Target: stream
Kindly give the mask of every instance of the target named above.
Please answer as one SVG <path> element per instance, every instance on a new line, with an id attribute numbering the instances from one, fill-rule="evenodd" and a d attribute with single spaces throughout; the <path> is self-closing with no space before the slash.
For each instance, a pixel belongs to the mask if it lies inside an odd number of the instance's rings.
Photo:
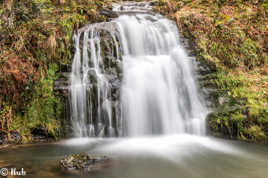
<path id="1" fill-rule="evenodd" d="M 52 144 L 44 144 L 5 150 L 0 150 L 1 166 L 10 168 L 14 167 L 18 169 L 23 168 L 27 173 L 26 177 L 38 178 L 59 177 L 81 177 L 104 178 L 216 178 L 268 178 L 268 172 L 267 168 L 268 162 L 268 145 L 251 144 L 237 141 L 233 141 L 208 137 L 202 137 L 184 134 L 176 135 L 164 136 L 121 139 L 115 138 L 81 138 L 65 140 Z M 59 160 L 66 154 L 85 152 L 94 154 L 107 155 L 113 159 L 113 165 L 99 172 L 93 172 L 89 175 L 85 176 L 72 175 L 62 172 L 59 167 Z"/>

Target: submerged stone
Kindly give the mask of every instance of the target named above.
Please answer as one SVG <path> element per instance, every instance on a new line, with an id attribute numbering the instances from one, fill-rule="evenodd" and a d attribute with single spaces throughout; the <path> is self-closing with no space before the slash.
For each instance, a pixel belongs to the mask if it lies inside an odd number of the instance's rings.
<path id="1" fill-rule="evenodd" d="M 61 160 L 60 161 L 60 167 L 62 171 L 73 174 L 88 174 L 92 172 L 101 171 L 111 166 L 112 164 L 112 160 L 106 156 L 102 156 L 92 155 L 85 153 L 81 153 L 77 154 L 74 154 L 66 156 Z"/>

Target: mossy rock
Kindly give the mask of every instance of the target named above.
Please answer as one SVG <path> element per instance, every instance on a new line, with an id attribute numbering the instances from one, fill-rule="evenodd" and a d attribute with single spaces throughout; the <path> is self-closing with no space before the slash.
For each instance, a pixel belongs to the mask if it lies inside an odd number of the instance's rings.
<path id="1" fill-rule="evenodd" d="M 267 139 L 267 137 L 265 133 L 260 127 L 256 125 L 253 125 L 249 128 L 248 128 L 245 130 L 249 138 L 254 141 L 262 141 Z"/>
<path id="2" fill-rule="evenodd" d="M 239 108 L 232 110 L 226 110 L 210 113 L 207 118 L 206 122 L 209 134 L 214 136 L 227 138 L 231 139 L 235 139 L 252 142 L 268 142 L 268 131 L 267 133 L 268 128 L 267 119 L 264 118 L 268 115 L 265 115 L 266 111 L 264 110 L 260 110 L 257 115 L 253 116 L 249 114 L 250 109 L 245 107 L 246 108 Z"/>
<path id="3" fill-rule="evenodd" d="M 74 154 L 65 156 L 59 163 L 60 163 L 60 167 L 62 171 L 72 174 L 79 175 L 83 175 L 88 174 L 92 172 L 97 172 L 102 171 L 107 168 L 111 166 L 112 166 L 112 160 L 106 156 L 102 156 L 92 155 L 85 153 L 81 153 L 77 154 Z"/>

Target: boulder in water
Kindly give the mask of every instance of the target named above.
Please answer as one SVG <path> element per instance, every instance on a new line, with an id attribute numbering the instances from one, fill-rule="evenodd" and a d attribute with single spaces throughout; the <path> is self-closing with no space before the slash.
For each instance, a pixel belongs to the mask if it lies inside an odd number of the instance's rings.
<path id="1" fill-rule="evenodd" d="M 78 154 L 74 154 L 66 156 L 61 160 L 60 161 L 60 167 L 62 171 L 67 172 L 73 174 L 87 174 L 92 172 L 101 171 L 106 168 L 111 166 L 111 159 L 105 156 L 101 156 L 91 155 L 84 153 L 80 153 Z"/>

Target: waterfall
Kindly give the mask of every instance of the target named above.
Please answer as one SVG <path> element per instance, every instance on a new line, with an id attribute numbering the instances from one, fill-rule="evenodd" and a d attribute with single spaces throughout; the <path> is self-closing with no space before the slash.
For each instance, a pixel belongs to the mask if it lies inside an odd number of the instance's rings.
<path id="1" fill-rule="evenodd" d="M 72 67 L 70 92 L 71 114 L 72 125 L 75 136 L 79 137 L 96 136 L 138 136 L 183 133 L 191 133 L 199 135 L 205 135 L 205 118 L 207 110 L 203 103 L 194 80 L 192 59 L 187 55 L 179 41 L 179 36 L 176 24 L 160 15 L 145 12 L 151 9 L 149 3 L 129 3 L 125 5 L 116 4 L 113 9 L 122 15 L 110 22 L 89 25 L 81 29 L 74 35 L 75 47 L 76 51 L 74 57 Z"/>

